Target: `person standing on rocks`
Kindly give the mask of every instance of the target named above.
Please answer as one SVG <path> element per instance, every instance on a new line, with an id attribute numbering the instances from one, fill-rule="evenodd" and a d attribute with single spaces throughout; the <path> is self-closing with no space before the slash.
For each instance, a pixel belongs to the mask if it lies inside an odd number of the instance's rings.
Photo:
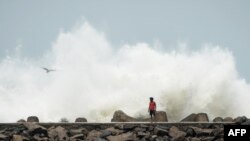
<path id="1" fill-rule="evenodd" d="M 150 101 L 148 111 L 150 115 L 151 119 L 151 122 L 154 116 L 155 118 L 156 108 L 156 103 L 154 101 L 153 97 L 150 97 Z"/>

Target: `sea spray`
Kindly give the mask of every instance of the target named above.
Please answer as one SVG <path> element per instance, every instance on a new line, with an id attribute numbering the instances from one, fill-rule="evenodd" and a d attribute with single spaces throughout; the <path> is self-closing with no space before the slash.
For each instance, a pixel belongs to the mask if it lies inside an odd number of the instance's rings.
<path id="1" fill-rule="evenodd" d="M 167 112 L 170 121 L 178 121 L 193 112 L 205 112 L 212 117 L 219 116 L 234 116 L 243 115 L 250 116 L 249 105 L 249 99 L 250 85 L 239 77 L 232 52 L 219 46 L 207 45 L 202 46 L 199 50 L 181 50 L 163 51 L 154 46 L 143 42 L 134 44 L 125 44 L 118 47 L 114 46 L 105 38 L 105 34 L 95 29 L 89 24 L 85 22 L 80 26 L 75 27 L 70 31 L 64 32 L 60 32 L 57 39 L 52 46 L 43 57 L 35 60 L 18 55 L 7 56 L 0 61 L 0 122 L 11 122 L 16 121 L 20 118 L 25 118 L 31 115 L 37 115 L 41 120 L 46 122 L 53 121 L 57 122 L 64 117 L 72 121 L 77 117 L 82 116 L 93 122 L 109 122 L 115 110 L 121 109 L 132 116 L 148 116 L 147 109 L 149 101 L 149 97 L 154 97 L 157 104 L 157 110 L 163 110 Z M 57 70 L 53 72 L 47 73 L 40 67 L 45 67 L 43 66 Z"/>

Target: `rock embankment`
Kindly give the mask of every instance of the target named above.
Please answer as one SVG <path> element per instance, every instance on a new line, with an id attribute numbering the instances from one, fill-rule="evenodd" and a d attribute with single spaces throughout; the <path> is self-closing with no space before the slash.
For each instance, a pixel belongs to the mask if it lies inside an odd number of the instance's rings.
<path id="1" fill-rule="evenodd" d="M 202 123 L 198 124 L 190 123 L 107 123 L 103 124 L 99 123 L 59 123 L 49 123 L 25 122 L 23 123 L 15 123 L 15 125 L 0 125 L 0 141 L 28 141 L 32 140 L 43 141 L 60 141 L 64 140 L 71 141 L 80 141 L 84 140 L 89 141 L 223 141 L 223 123 Z"/>
<path id="2" fill-rule="evenodd" d="M 250 125 L 250 119 L 244 116 L 235 118 L 227 117 L 223 119 L 222 117 L 216 117 L 213 122 L 209 122 L 208 116 L 204 113 L 192 114 L 183 119 L 181 122 L 175 123 L 168 123 L 167 116 L 166 112 L 158 112 L 158 114 L 153 122 L 146 122 L 150 119 L 142 119 L 131 117 L 121 111 L 115 112 L 111 123 L 88 123 L 86 118 L 81 117 L 76 119 L 74 123 L 39 123 L 38 117 L 32 116 L 27 118 L 27 123 L 24 119 L 20 120 L 16 123 L 0 123 L 0 141 L 70 141 L 83 141 L 81 140 L 90 141 L 223 141 L 224 131 L 224 124 L 231 124 Z"/>

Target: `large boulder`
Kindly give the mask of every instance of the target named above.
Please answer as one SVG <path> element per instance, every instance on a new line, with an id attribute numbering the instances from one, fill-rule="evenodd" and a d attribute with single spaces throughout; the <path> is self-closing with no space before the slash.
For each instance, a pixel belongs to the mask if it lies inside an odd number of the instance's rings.
<path id="1" fill-rule="evenodd" d="M 245 116 L 241 117 L 240 116 L 236 118 L 232 121 L 235 122 L 237 124 L 241 124 L 245 122 L 246 122 L 247 118 Z"/>
<path id="2" fill-rule="evenodd" d="M 166 112 L 162 111 L 157 111 L 154 119 L 155 122 L 168 122 L 168 120 Z"/>
<path id="3" fill-rule="evenodd" d="M 94 130 L 93 130 L 89 132 L 86 139 L 87 141 L 91 141 L 96 139 L 100 137 L 102 133 L 102 132 Z"/>
<path id="4" fill-rule="evenodd" d="M 117 111 L 116 110 L 111 121 L 112 122 L 133 122 L 137 121 L 136 118 L 134 118 L 130 116 L 129 116 L 122 111 L 120 110 Z"/>
<path id="5" fill-rule="evenodd" d="M 227 117 L 223 119 L 223 122 L 233 122 L 233 118 L 231 117 Z"/>
<path id="6" fill-rule="evenodd" d="M 127 115 L 127 114 L 120 110 L 119 110 L 115 112 L 111 121 L 112 122 L 137 122 L 135 121 L 140 122 L 149 122 L 152 120 L 149 118 L 135 118 Z M 156 122 L 167 122 L 168 120 L 166 112 L 162 111 L 156 111 L 155 117 L 154 117 L 153 121 Z"/>
<path id="7" fill-rule="evenodd" d="M 23 119 L 21 119 L 16 122 L 21 123 L 27 122 Z"/>
<path id="8" fill-rule="evenodd" d="M 180 121 L 183 122 L 209 122 L 209 121 L 208 117 L 206 113 L 200 113 L 196 114 L 194 113 L 188 116 L 182 120 Z"/>
<path id="9" fill-rule="evenodd" d="M 80 118 L 76 118 L 75 122 L 87 122 L 87 119 L 83 117 L 78 117 Z"/>
<path id="10" fill-rule="evenodd" d="M 67 130 L 64 128 L 60 126 L 59 126 L 55 128 L 50 128 L 48 132 L 48 136 L 53 139 L 66 140 L 68 140 L 69 139 Z"/>
<path id="11" fill-rule="evenodd" d="M 221 117 L 217 117 L 213 119 L 213 122 L 223 122 L 223 118 Z"/>
<path id="12" fill-rule="evenodd" d="M 181 141 L 185 139 L 186 133 L 182 131 L 178 130 L 180 129 L 174 126 L 173 126 L 169 129 L 169 133 L 168 133 L 171 138 L 172 136 L 172 141 Z"/>
<path id="13" fill-rule="evenodd" d="M 32 136 L 37 134 L 41 135 L 39 134 L 42 134 L 46 136 L 48 135 L 47 129 L 45 127 L 38 125 L 35 123 L 29 122 L 23 123 L 23 125 L 28 129 L 28 133 Z"/>
<path id="14" fill-rule="evenodd" d="M 27 118 L 27 122 L 39 122 L 39 120 L 37 116 L 30 116 Z"/>

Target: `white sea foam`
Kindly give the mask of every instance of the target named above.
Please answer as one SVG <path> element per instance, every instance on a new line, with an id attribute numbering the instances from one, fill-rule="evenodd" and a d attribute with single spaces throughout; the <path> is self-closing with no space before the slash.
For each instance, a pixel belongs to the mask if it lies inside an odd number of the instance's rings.
<path id="1" fill-rule="evenodd" d="M 237 71 L 232 53 L 228 50 L 219 46 L 207 45 L 203 46 L 198 50 L 194 51 L 179 49 L 171 51 L 163 51 L 159 49 L 157 45 L 150 45 L 146 43 L 126 44 L 115 48 L 105 37 L 104 33 L 98 31 L 86 22 L 70 31 L 59 33 L 58 37 L 52 46 L 42 58 L 35 60 L 17 55 L 7 56 L 0 61 L 0 122 L 12 122 L 31 115 L 37 115 L 41 121 L 59 121 L 61 117 L 65 117 L 72 121 L 77 117 L 82 116 L 93 122 L 109 122 L 114 111 L 120 109 L 133 116 L 147 116 L 148 97 L 153 96 L 157 104 L 157 109 L 167 111 L 170 121 L 177 121 L 194 112 L 205 112 L 209 114 L 211 118 L 218 116 L 234 116 L 243 115 L 250 116 L 249 105 L 250 93 L 250 85 L 240 78 Z M 58 70 L 47 74 L 41 68 L 43 66 Z"/>

